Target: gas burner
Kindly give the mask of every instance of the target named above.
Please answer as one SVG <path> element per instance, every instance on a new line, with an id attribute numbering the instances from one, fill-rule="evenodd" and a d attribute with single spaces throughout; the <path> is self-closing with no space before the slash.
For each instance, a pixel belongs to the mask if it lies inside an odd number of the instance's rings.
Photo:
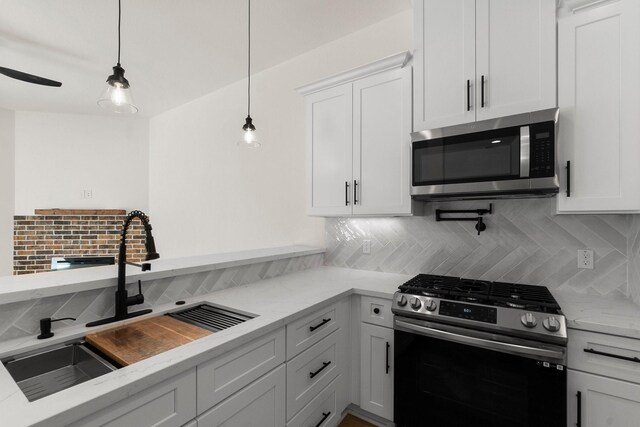
<path id="1" fill-rule="evenodd" d="M 509 301 L 508 301 L 505 303 L 508 307 L 522 309 L 526 308 L 526 305 L 524 304 L 520 304 Z"/>
<path id="2" fill-rule="evenodd" d="M 475 281 L 463 279 L 461 279 L 454 289 L 459 292 L 466 293 L 477 293 L 485 291 L 490 287 L 490 283 L 481 281 Z"/>

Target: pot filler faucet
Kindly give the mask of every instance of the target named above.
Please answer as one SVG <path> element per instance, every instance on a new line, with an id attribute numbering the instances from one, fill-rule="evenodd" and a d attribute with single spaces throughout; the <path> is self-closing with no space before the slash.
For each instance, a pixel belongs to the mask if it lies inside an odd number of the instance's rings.
<path id="1" fill-rule="evenodd" d="M 126 261 L 126 233 L 131 222 L 134 218 L 138 218 L 142 221 L 145 232 L 145 245 L 147 253 L 145 259 L 146 261 L 157 259 L 160 257 L 156 251 L 154 239 L 152 235 L 152 228 L 148 218 L 142 211 L 134 210 L 128 214 L 123 224 L 119 248 L 118 265 L 118 273 L 117 290 L 115 294 L 115 316 L 110 318 L 100 320 L 88 323 L 87 327 L 97 326 L 143 315 L 153 311 L 150 309 L 141 310 L 136 312 L 128 313 L 128 306 L 141 304 L 145 301 L 141 289 L 141 282 L 138 280 L 139 290 L 139 294 L 129 297 L 126 288 L 126 264 L 132 265 L 141 268 L 143 272 L 151 270 L 151 264 L 147 263 L 140 264 L 130 263 Z"/>

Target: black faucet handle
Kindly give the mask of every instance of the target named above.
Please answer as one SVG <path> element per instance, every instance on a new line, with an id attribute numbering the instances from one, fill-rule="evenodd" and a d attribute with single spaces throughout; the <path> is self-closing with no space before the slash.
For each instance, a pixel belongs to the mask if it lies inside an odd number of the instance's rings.
<path id="1" fill-rule="evenodd" d="M 138 286 L 139 290 L 138 294 L 133 296 L 127 297 L 127 306 L 143 304 L 144 302 L 144 296 L 142 292 L 141 285 L 141 280 L 138 280 Z"/>
<path id="2" fill-rule="evenodd" d="M 51 326 L 52 322 L 55 322 L 65 320 L 74 320 L 75 322 L 76 318 L 67 317 L 65 318 L 54 319 L 48 318 L 44 318 L 40 319 L 40 329 L 41 333 L 37 337 L 37 339 L 43 339 L 50 338 L 54 336 L 54 334 L 51 330 Z"/>

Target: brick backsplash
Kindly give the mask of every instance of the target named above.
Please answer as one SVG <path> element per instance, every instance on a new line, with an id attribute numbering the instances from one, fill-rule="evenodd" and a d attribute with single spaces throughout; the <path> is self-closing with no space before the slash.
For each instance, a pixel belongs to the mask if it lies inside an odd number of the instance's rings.
<path id="1" fill-rule="evenodd" d="M 49 271 L 52 257 L 112 256 L 117 257 L 121 228 L 126 215 L 32 215 L 32 216 L 14 216 L 14 275 L 26 274 Z M 144 238 L 144 229 L 140 221 L 136 219 L 132 223 L 128 231 L 127 242 L 127 260 L 135 262 L 143 261 L 145 255 Z"/>

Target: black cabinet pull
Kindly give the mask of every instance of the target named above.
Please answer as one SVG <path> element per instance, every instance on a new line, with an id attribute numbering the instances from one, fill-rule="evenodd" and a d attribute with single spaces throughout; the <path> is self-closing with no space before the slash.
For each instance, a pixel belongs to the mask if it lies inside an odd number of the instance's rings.
<path id="1" fill-rule="evenodd" d="M 357 192 L 358 185 L 357 180 L 354 180 L 353 184 L 354 186 L 354 205 L 358 205 Z"/>
<path id="2" fill-rule="evenodd" d="M 330 410 L 329 412 L 325 413 L 324 412 L 322 413 L 323 417 L 320 421 L 315 427 L 320 427 L 331 414 Z"/>
<path id="3" fill-rule="evenodd" d="M 329 362 L 323 362 L 323 366 L 316 371 L 314 372 L 310 372 L 309 374 L 309 378 L 312 379 L 325 369 L 325 368 L 331 364 L 331 361 L 327 361 Z"/>
<path id="4" fill-rule="evenodd" d="M 347 181 L 345 181 L 345 206 L 349 206 L 349 182 Z"/>
<path id="5" fill-rule="evenodd" d="M 485 77 L 483 74 L 481 77 L 481 107 L 484 108 L 485 106 Z"/>
<path id="6" fill-rule="evenodd" d="M 324 319 L 324 317 L 322 321 L 320 324 L 319 324 L 315 326 L 309 326 L 310 332 L 312 332 L 319 328 L 325 324 L 331 321 L 331 318 Z"/>
<path id="7" fill-rule="evenodd" d="M 576 427 L 581 427 L 582 423 L 581 422 L 581 393 L 579 390 L 576 395 L 577 401 L 577 410 Z"/>
<path id="8" fill-rule="evenodd" d="M 638 363 L 640 363 L 640 358 L 636 357 L 624 356 L 611 353 L 603 352 L 589 348 L 585 348 L 583 352 L 599 355 L 618 359 Z"/>
<path id="9" fill-rule="evenodd" d="M 571 171 L 570 166 L 571 168 L 571 162 L 567 160 L 566 165 L 566 172 L 567 178 L 566 180 L 567 184 L 566 195 L 567 197 L 571 197 Z"/>
<path id="10" fill-rule="evenodd" d="M 373 310 L 374 314 L 378 314 L 380 313 L 380 309 L 377 307 L 376 306 Z"/>
<path id="11" fill-rule="evenodd" d="M 469 111 L 471 110 L 470 97 L 470 88 L 471 84 L 470 80 L 467 80 L 466 92 L 467 100 L 467 111 Z"/>
<path id="12" fill-rule="evenodd" d="M 386 342 L 386 374 L 390 373 L 389 372 L 390 367 L 389 362 L 389 355 L 390 343 L 388 342 Z"/>

